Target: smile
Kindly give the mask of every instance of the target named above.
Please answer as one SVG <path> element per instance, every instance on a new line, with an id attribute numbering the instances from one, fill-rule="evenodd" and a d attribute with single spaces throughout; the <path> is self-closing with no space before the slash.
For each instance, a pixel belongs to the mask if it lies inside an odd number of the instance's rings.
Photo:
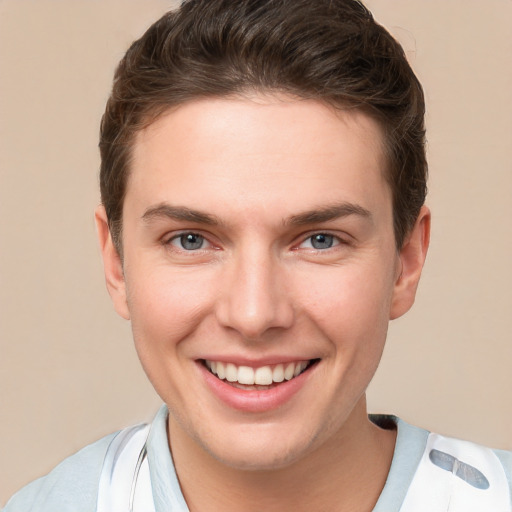
<path id="1" fill-rule="evenodd" d="M 232 363 L 226 363 L 218 361 L 204 360 L 205 364 L 212 374 L 216 375 L 219 379 L 224 380 L 234 385 L 249 386 L 269 386 L 275 383 L 280 383 L 285 381 L 289 381 L 298 376 L 302 373 L 317 360 L 309 360 L 292 362 L 273 365 L 267 365 L 255 368 L 247 366 L 238 366 Z"/>

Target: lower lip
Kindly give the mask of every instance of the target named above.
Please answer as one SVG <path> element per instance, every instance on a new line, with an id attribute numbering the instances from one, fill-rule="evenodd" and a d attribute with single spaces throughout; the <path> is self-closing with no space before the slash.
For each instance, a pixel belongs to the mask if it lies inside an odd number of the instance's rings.
<path id="1" fill-rule="evenodd" d="M 271 388 L 263 390 L 246 390 L 234 387 L 225 381 L 220 379 L 215 376 L 206 368 L 202 362 L 197 363 L 209 388 L 220 400 L 230 407 L 242 411 L 255 413 L 269 411 L 278 408 L 288 402 L 304 385 L 318 364 L 315 364 L 298 376 L 290 380 L 278 384 Z"/>

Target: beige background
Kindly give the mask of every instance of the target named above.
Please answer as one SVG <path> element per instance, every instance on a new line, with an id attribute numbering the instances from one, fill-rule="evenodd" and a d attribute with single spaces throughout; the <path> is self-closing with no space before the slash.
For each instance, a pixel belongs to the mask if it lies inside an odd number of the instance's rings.
<path id="1" fill-rule="evenodd" d="M 97 182 L 98 154 L 96 149 L 99 120 L 110 85 L 113 68 L 132 39 L 171 4 L 165 1 L 0 0 L 0 454 L 0 503 L 23 484 L 47 471 L 65 456 L 101 436 L 131 423 L 150 419 L 159 402 L 136 360 L 128 324 L 116 317 L 104 287 L 99 252 L 96 245 L 92 211 L 98 201 Z M 368 394 L 373 411 L 393 412 L 414 423 L 444 433 L 472 439 L 498 447 L 512 449 L 512 371 L 512 197 L 511 143 L 512 139 L 512 0 L 368 0 L 375 15 L 402 42 L 425 87 L 427 96 L 431 178 L 429 203 L 433 211 L 433 242 L 414 311 L 393 323 L 383 362 Z"/>

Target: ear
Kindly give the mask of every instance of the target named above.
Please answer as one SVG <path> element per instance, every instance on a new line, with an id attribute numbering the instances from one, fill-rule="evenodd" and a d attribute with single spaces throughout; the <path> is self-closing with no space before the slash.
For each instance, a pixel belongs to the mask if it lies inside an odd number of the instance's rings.
<path id="1" fill-rule="evenodd" d="M 391 320 L 399 317 L 406 313 L 412 306 L 414 302 L 417 288 L 428 249 L 430 237 L 430 230 L 431 216 L 430 211 L 425 205 L 421 209 L 415 224 L 405 241 L 399 253 L 399 263 L 401 271 L 396 280 L 394 289 L 390 315 Z"/>
<path id="2" fill-rule="evenodd" d="M 128 320 L 130 317 L 128 308 L 125 282 L 122 262 L 118 252 L 113 243 L 107 219 L 105 208 L 101 205 L 95 209 L 95 219 L 100 248 L 102 255 L 107 289 L 113 302 L 116 312 L 122 317 Z"/>

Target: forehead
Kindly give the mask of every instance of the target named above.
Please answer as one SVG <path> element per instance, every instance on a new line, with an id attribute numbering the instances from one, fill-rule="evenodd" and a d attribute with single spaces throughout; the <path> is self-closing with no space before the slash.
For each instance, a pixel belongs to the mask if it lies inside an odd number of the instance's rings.
<path id="1" fill-rule="evenodd" d="M 127 199 L 136 192 L 141 202 L 187 201 L 193 207 L 216 206 L 223 203 L 226 209 L 230 206 L 257 205 L 285 210 L 288 204 L 302 200 L 308 202 L 336 202 L 353 199 L 350 195 L 365 195 L 369 204 L 390 195 L 384 176 L 385 163 L 382 132 L 376 121 L 358 110 L 336 110 L 320 102 L 280 96 L 255 96 L 250 98 L 203 99 L 187 103 L 166 113 L 148 127 L 137 134 L 133 149 L 131 171 L 127 189 Z"/>

